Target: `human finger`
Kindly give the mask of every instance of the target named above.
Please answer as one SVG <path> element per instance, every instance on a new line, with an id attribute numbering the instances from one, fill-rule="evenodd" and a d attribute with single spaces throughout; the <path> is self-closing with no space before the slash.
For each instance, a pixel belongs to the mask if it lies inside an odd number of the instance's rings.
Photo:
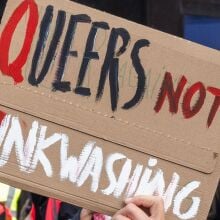
<path id="1" fill-rule="evenodd" d="M 132 203 L 136 205 L 137 206 L 142 206 L 149 209 L 150 215 L 152 217 L 157 217 L 157 219 L 161 219 L 164 220 L 164 208 L 163 199 L 161 197 L 155 196 L 135 196 L 137 197 L 126 199 L 125 202 L 126 204 L 130 204 Z"/>
<path id="2" fill-rule="evenodd" d="M 81 213 L 80 214 L 80 220 L 92 220 L 92 218 L 93 212 L 89 210 L 85 209 L 82 209 Z"/>
<path id="3" fill-rule="evenodd" d="M 150 220 L 150 219 L 147 214 L 148 213 L 145 213 L 142 209 L 138 207 L 134 204 L 132 203 L 127 204 L 123 209 L 122 209 L 118 211 L 118 215 L 119 214 L 123 216 L 129 218 L 127 219 L 138 220 L 140 219 L 145 220 Z"/>
<path id="4" fill-rule="evenodd" d="M 130 220 L 130 219 L 120 214 L 117 214 L 113 216 L 112 220 Z"/>

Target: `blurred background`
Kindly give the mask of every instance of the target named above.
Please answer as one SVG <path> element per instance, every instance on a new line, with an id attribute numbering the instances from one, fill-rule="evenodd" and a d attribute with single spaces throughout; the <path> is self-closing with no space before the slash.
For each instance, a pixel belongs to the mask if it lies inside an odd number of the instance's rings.
<path id="1" fill-rule="evenodd" d="M 220 0 L 150 0 L 76 0 L 74 1 L 104 11 L 136 22 L 180 37 L 220 50 Z M 1 17 L 7 0 L 0 0 L 0 19 Z"/>

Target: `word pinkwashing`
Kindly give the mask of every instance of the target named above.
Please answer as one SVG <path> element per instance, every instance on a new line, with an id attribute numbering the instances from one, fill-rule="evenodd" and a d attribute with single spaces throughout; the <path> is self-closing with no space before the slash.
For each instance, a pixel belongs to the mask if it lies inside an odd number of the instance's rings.
<path id="1" fill-rule="evenodd" d="M 102 147 L 97 145 L 95 141 L 87 140 L 82 148 L 80 155 L 68 155 L 69 148 L 76 148 L 73 143 L 71 144 L 67 135 L 63 133 L 55 133 L 49 136 L 47 135 L 48 127 L 39 123 L 38 121 L 33 121 L 25 141 L 22 129 L 22 124 L 18 117 L 10 115 L 5 115 L 1 122 L 0 131 L 0 170 L 7 165 L 11 155 L 15 150 L 18 168 L 22 172 L 29 173 L 34 173 L 38 166 L 42 166 L 45 173 L 45 178 L 52 178 L 55 174 L 50 160 L 50 156 L 45 153 L 45 149 L 52 148 L 56 145 L 60 146 L 60 154 L 57 161 L 60 161 L 60 170 L 58 175 L 61 181 L 68 181 L 72 183 L 74 187 L 82 187 L 88 178 L 91 182 L 89 190 L 95 193 L 97 192 L 107 196 L 113 196 L 117 199 L 121 197 L 130 197 L 136 195 L 158 195 L 163 196 L 166 213 L 172 206 L 172 212 L 180 219 L 189 219 L 193 218 L 197 215 L 201 199 L 198 197 L 192 197 L 189 195 L 199 188 L 200 182 L 193 180 L 180 189 L 180 175 L 174 171 L 170 182 L 166 187 L 163 169 L 158 168 L 158 160 L 154 158 L 146 158 L 147 166 L 140 164 L 136 164 L 136 167 L 131 159 L 127 158 L 124 154 L 117 152 L 108 155 L 104 155 Z M 114 170 L 115 164 L 120 161 L 124 161 L 121 171 L 118 176 Z M 107 188 L 101 188 L 100 184 L 107 175 L 109 184 Z M 188 210 L 182 208 L 183 203 L 190 198 L 191 204 Z M 105 177 L 103 175 L 104 171 Z"/>

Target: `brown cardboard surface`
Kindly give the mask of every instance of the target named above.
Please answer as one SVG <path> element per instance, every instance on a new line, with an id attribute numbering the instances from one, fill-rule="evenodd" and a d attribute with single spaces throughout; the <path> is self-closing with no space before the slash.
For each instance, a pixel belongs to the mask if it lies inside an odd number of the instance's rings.
<path id="1" fill-rule="evenodd" d="M 220 137 L 218 133 L 220 125 L 218 108 L 219 104 L 220 56 L 219 52 L 154 30 L 72 2 L 51 0 L 43 1 L 38 0 L 26 1 L 10 0 L 7 5 L 1 26 L 0 51 L 0 70 L 2 74 L 0 80 L 0 101 L 2 120 L 0 138 L 1 145 L 0 158 L 0 179 L 22 188 L 53 197 L 97 211 L 112 214 L 123 205 L 123 198 L 137 194 L 159 194 L 164 197 L 168 219 L 206 219 L 219 177 L 220 170 L 219 159 L 219 149 Z M 77 95 L 76 89 L 79 74 L 83 61 L 89 63 Z M 106 81 L 97 98 L 99 83 L 106 72 Z M 45 57 L 54 52 L 52 57 L 48 70 L 44 65 Z M 37 138 L 33 147 L 27 137 Z M 166 91 L 164 102 L 159 106 L 159 101 L 164 101 L 161 92 Z M 65 82 L 60 86 L 54 86 L 54 81 Z M 63 74 L 58 78 L 57 74 L 62 68 L 64 64 Z M 74 18 L 80 20 L 74 29 Z M 14 24 L 16 30 L 9 34 Z M 62 51 L 67 47 L 67 53 L 62 55 Z M 44 78 L 40 71 L 46 69 Z M 30 48 L 23 46 L 30 41 Z M 77 165 L 71 160 L 82 161 Z M 73 23 L 68 28 L 70 17 Z M 84 95 L 90 88 L 90 95 Z M 20 18 L 18 24 L 15 23 L 16 18 Z M 38 50 L 40 59 L 36 59 Z M 85 151 L 85 145 L 91 151 Z M 118 52 L 124 42 L 125 46 Z M 86 158 L 84 162 L 79 155 Z M 37 63 L 35 74 L 34 63 Z M 69 162 L 63 163 L 72 156 Z M 22 59 L 18 56 L 26 54 Z M 11 43 L 9 49 L 6 43 Z M 19 74 L 20 68 L 23 80 Z M 59 38 L 59 31 L 63 32 Z M 88 44 L 89 33 L 91 38 Z M 34 127 L 37 133 L 33 134 Z M 21 142 L 22 136 L 25 141 Z M 70 44 L 68 49 L 68 38 Z M 130 38 L 127 42 L 126 37 Z"/>

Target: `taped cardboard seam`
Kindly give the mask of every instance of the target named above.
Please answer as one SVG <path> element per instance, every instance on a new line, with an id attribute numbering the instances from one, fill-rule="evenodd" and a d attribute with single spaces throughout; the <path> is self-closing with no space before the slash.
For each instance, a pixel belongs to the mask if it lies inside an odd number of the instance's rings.
<path id="1" fill-rule="evenodd" d="M 25 109 L 21 109 L 20 107 L 14 106 L 10 104 L 2 104 L 1 99 L 0 101 L 0 106 L 2 105 L 3 106 L 30 116 L 32 116 L 57 125 L 65 127 L 69 129 L 77 131 L 100 139 L 105 140 L 111 143 L 119 145 L 123 147 L 147 154 L 167 161 L 171 161 L 172 163 L 187 167 L 192 169 L 206 174 L 210 174 L 214 171 L 216 164 L 217 157 L 214 157 L 217 153 L 212 152 L 213 154 L 213 160 L 209 162 L 211 163 L 210 164 L 214 162 L 215 160 L 214 165 L 210 169 L 204 166 L 204 167 L 200 166 L 197 164 L 193 163 L 194 159 L 192 162 L 181 160 L 160 152 L 154 151 L 151 150 L 147 148 L 143 149 L 133 144 L 129 143 L 123 143 L 120 141 L 118 141 L 107 136 L 103 137 L 99 134 L 98 133 L 87 128 L 83 129 L 81 127 L 81 129 L 71 126 L 67 126 L 67 122 L 64 121 L 66 120 L 61 120 L 64 122 L 60 123 L 62 122 L 57 123 L 56 120 L 57 118 L 51 115 L 50 118 L 52 117 L 55 119 L 51 120 L 53 119 L 48 120 L 46 116 L 44 118 L 41 113 L 40 117 L 39 114 L 32 111 L 32 113 L 27 112 Z M 204 149 L 199 149 L 202 150 Z"/>
<path id="2" fill-rule="evenodd" d="M 173 135 L 163 133 L 163 132 L 156 130 L 150 128 L 145 126 L 140 125 L 137 123 L 126 121 L 120 118 L 115 118 L 113 119 L 122 123 L 130 126 L 133 127 L 146 130 L 147 131 L 156 134 L 160 136 L 160 135 L 173 141 L 177 142 L 181 142 L 189 146 L 195 147 L 202 150 L 208 151 L 213 153 L 213 155 L 219 153 L 212 151 L 213 150 L 206 146 L 198 146 L 189 141 L 185 139 L 181 139 L 171 136 Z M 14 87 L 17 88 L 25 90 L 31 93 L 35 94 L 48 98 L 48 99 L 52 99 L 58 102 L 67 104 L 75 107 L 80 109 L 81 110 L 93 113 L 93 114 L 97 114 L 103 117 L 110 118 L 112 118 L 112 115 L 109 115 L 99 111 L 96 111 L 92 109 L 86 108 L 79 104 L 67 101 L 66 99 L 61 99 L 55 96 L 56 95 L 47 94 L 44 92 L 38 92 L 36 88 L 34 91 L 31 87 L 19 86 Z M 5 85 L 11 85 L 11 86 L 13 85 L 8 83 L 4 82 L 2 83 Z M 29 114 L 27 111 L 26 113 L 23 109 L 23 113 L 25 113 Z M 10 106 L 10 104 L 5 105 L 8 106 Z M 1 101 L 0 99 L 0 103 L 1 105 Z M 52 121 L 55 123 L 57 122 Z"/>

